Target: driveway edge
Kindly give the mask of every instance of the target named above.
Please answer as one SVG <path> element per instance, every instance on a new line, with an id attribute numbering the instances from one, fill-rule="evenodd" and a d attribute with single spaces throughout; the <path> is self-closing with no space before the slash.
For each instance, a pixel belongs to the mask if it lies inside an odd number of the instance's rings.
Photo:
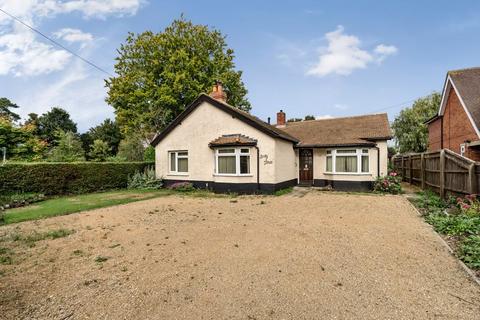
<path id="1" fill-rule="evenodd" d="M 423 222 L 428 225 L 435 235 L 446 248 L 455 259 L 462 268 L 470 277 L 476 284 L 480 286 L 480 280 L 470 268 L 457 257 L 454 251 L 451 247 L 433 228 L 430 224 L 426 223 L 417 207 L 414 206 L 409 200 L 404 197 L 402 197 L 414 210 L 418 215 L 420 217 L 421 217 Z"/>

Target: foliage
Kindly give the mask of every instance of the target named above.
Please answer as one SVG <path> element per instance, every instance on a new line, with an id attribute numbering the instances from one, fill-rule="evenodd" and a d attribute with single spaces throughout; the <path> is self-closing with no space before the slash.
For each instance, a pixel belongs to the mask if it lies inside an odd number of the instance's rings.
<path id="1" fill-rule="evenodd" d="M 158 33 L 147 31 L 137 35 L 130 33 L 118 51 L 119 55 L 116 59 L 115 71 L 118 76 L 110 78 L 105 82 L 108 92 L 107 102 L 115 109 L 116 118 L 123 132 L 127 134 L 139 133 L 145 138 L 151 133 L 160 131 L 191 103 L 201 92 L 209 92 L 216 80 L 221 81 L 227 94 L 228 103 L 246 111 L 250 110 L 250 105 L 246 97 L 247 92 L 241 79 L 242 72 L 235 70 L 233 49 L 228 48 L 224 36 L 218 30 L 210 29 L 204 25 L 195 25 L 181 16 L 162 32 Z"/>
<path id="2" fill-rule="evenodd" d="M 480 236 L 471 236 L 466 238 L 460 247 L 459 253 L 461 258 L 466 264 L 472 268 L 480 269 Z"/>
<path id="3" fill-rule="evenodd" d="M 63 197 L 57 197 L 40 202 L 34 206 L 29 206 L 5 211 L 5 223 L 8 224 L 24 221 L 33 220 L 56 216 L 69 214 L 82 211 L 100 208 L 143 200 L 149 199 L 160 196 L 173 194 L 170 190 L 124 190 L 94 193 Z"/>
<path id="4" fill-rule="evenodd" d="M 157 179 L 155 174 L 155 170 L 152 168 L 147 168 L 142 172 L 136 171 L 128 180 L 128 189 L 160 189 L 163 184 L 161 179 Z"/>
<path id="5" fill-rule="evenodd" d="M 306 115 L 304 118 L 305 121 L 310 120 L 315 120 L 316 119 L 315 116 L 311 115 Z"/>
<path id="6" fill-rule="evenodd" d="M 147 162 L 155 162 L 155 148 L 149 145 L 145 150 L 144 153 L 144 158 L 143 160 Z"/>
<path id="7" fill-rule="evenodd" d="M 187 192 L 194 191 L 195 189 L 192 183 L 188 182 L 178 182 L 171 184 L 168 188 L 172 190 L 183 192 Z"/>
<path id="8" fill-rule="evenodd" d="M 76 134 L 72 132 L 68 132 L 58 131 L 57 133 L 58 141 L 58 145 L 53 148 L 49 157 L 49 161 L 58 162 L 65 162 L 84 161 L 84 151 L 82 147 L 82 143 Z"/>
<path id="9" fill-rule="evenodd" d="M 97 162 L 61 163 L 43 162 L 45 163 L 8 163 L 0 167 L 0 193 L 25 192 L 36 192 L 43 193 L 47 195 L 77 193 L 84 193 L 104 190 L 124 188 L 127 188 L 128 177 L 137 171 L 142 171 L 148 166 L 154 164 L 142 162 L 121 162 L 117 163 Z"/>
<path id="10" fill-rule="evenodd" d="M 293 187 L 289 187 L 287 188 L 281 189 L 275 192 L 275 196 L 280 196 L 291 193 L 293 191 Z"/>
<path id="11" fill-rule="evenodd" d="M 480 202 L 476 196 L 474 195 L 468 195 L 463 198 L 460 197 L 456 199 L 456 204 L 463 214 L 467 216 L 478 217 L 480 218 Z"/>
<path id="12" fill-rule="evenodd" d="M 33 203 L 41 201 L 45 199 L 44 193 L 35 193 L 31 192 L 29 193 L 6 193 L 0 194 L 0 211 L 9 208 L 14 208 L 24 206 Z"/>
<path id="13" fill-rule="evenodd" d="M 84 150 L 89 154 L 91 147 L 95 140 L 101 140 L 107 143 L 109 149 L 108 156 L 114 156 L 117 154 L 119 145 L 122 138 L 121 132 L 119 127 L 116 122 L 109 119 L 105 119 L 101 124 L 91 128 L 85 133 L 81 135 L 81 138 Z"/>
<path id="14" fill-rule="evenodd" d="M 414 152 L 423 152 L 427 150 L 428 142 L 428 127 L 424 122 L 433 117 L 438 111 L 441 99 L 441 93 L 435 92 L 430 95 L 416 100 L 410 108 L 403 109 L 394 121 L 392 125 L 399 153 Z"/>
<path id="15" fill-rule="evenodd" d="M 105 142 L 101 140 L 97 139 L 98 140 L 94 140 L 91 150 L 89 154 L 90 159 L 94 161 L 104 161 L 108 158 L 110 150 L 110 149 L 109 145 Z"/>
<path id="16" fill-rule="evenodd" d="M 12 109 L 16 109 L 20 107 L 8 99 L 4 97 L 3 97 L 1 98 L 0 99 L 0 118 L 5 118 L 13 122 L 16 121 L 20 120 L 20 116 L 11 110 Z"/>
<path id="17" fill-rule="evenodd" d="M 415 203 L 418 207 L 422 209 L 423 212 L 428 214 L 433 213 L 443 212 L 448 206 L 447 202 L 446 202 L 437 194 L 430 190 L 427 190 L 420 193 L 418 198 Z"/>
<path id="18" fill-rule="evenodd" d="M 120 143 L 118 152 L 117 156 L 122 159 L 122 158 L 128 161 L 142 161 L 144 158 L 144 147 L 141 139 L 139 135 L 130 135 L 123 139 Z"/>
<path id="19" fill-rule="evenodd" d="M 402 192 L 401 183 L 401 179 L 399 175 L 394 171 L 393 171 L 388 174 L 389 175 L 378 177 L 374 183 L 374 191 L 383 193 L 398 194 Z"/>
<path id="20" fill-rule="evenodd" d="M 42 159 L 46 153 L 47 147 L 47 143 L 41 140 L 33 134 L 37 128 L 32 124 L 25 124 L 20 126 L 15 124 L 9 119 L 0 117 L 0 148 L 5 147 L 7 152 L 7 159 L 18 160 L 25 160 L 29 161 Z"/>
<path id="21" fill-rule="evenodd" d="M 54 107 L 48 112 L 43 114 L 36 120 L 38 124 L 38 133 L 41 139 L 47 141 L 51 145 L 55 145 L 59 138 L 58 133 L 60 131 L 77 133 L 77 127 L 75 123 L 71 119 L 69 113 L 65 110 L 58 107 Z"/>
<path id="22" fill-rule="evenodd" d="M 443 213 L 438 212 L 438 213 L 431 214 L 426 217 L 426 221 L 433 226 L 436 231 L 443 234 L 452 235 L 463 235 L 467 234 L 469 235 L 480 234 L 480 217 L 476 218 L 471 218 L 467 216 L 463 215 L 447 215 Z"/>

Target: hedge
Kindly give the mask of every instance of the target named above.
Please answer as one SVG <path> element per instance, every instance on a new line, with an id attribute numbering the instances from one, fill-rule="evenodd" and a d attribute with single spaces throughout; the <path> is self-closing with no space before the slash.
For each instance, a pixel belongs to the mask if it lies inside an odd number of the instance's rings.
<path id="1" fill-rule="evenodd" d="M 75 194 L 123 188 L 127 188 L 128 177 L 138 171 L 143 171 L 146 167 L 153 166 L 154 163 L 148 162 L 91 162 L 57 163 L 44 162 L 42 163 L 8 163 L 0 167 L 0 193 L 29 192 L 34 192 L 43 193 L 47 195 L 66 194 Z"/>

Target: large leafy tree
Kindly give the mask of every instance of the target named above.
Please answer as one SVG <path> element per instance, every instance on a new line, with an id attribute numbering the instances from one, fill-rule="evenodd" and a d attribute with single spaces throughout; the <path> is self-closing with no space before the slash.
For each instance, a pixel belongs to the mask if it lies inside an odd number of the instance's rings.
<path id="1" fill-rule="evenodd" d="M 410 108 L 407 108 L 401 111 L 394 121 L 392 125 L 399 153 L 412 152 L 423 152 L 427 150 L 428 142 L 428 127 L 424 122 L 434 116 L 438 111 L 441 100 L 441 93 L 435 92 L 430 95 L 416 100 Z"/>
<path id="2" fill-rule="evenodd" d="M 84 153 L 81 142 L 78 136 L 73 132 L 57 131 L 57 138 L 58 144 L 51 151 L 49 159 L 50 161 L 59 162 L 68 162 L 81 161 L 85 160 Z"/>
<path id="3" fill-rule="evenodd" d="M 37 128 L 39 136 L 50 144 L 55 145 L 57 141 L 59 136 L 58 132 L 60 131 L 77 133 L 77 126 L 75 122 L 71 119 L 69 113 L 65 110 L 58 107 L 54 107 L 49 111 L 43 114 L 40 117 L 33 119 L 37 122 L 38 128 Z"/>
<path id="4" fill-rule="evenodd" d="M 21 126 L 17 125 L 10 119 L 6 117 L 0 117 L 0 148 L 5 148 L 7 159 L 22 160 L 32 161 L 33 160 L 41 160 L 44 156 L 47 146 L 46 142 L 42 141 L 34 134 L 35 130 L 35 126 L 31 124 L 25 124 Z"/>
<path id="5" fill-rule="evenodd" d="M 116 155 L 118 151 L 118 147 L 122 138 L 122 133 L 121 135 L 120 129 L 116 122 L 109 119 L 105 119 L 101 124 L 91 128 L 85 133 L 81 135 L 81 139 L 83 144 L 83 147 L 88 154 L 95 140 L 100 140 L 108 144 L 108 155 L 112 156 Z"/>
<path id="6" fill-rule="evenodd" d="M 8 119 L 12 121 L 18 121 L 21 117 L 10 109 L 16 109 L 20 107 L 8 99 L 4 97 L 3 97 L 1 98 L 0 99 L 0 117 Z"/>
<path id="7" fill-rule="evenodd" d="M 224 36 L 217 30 L 211 29 L 204 25 L 196 25 L 182 17 L 176 20 L 162 32 L 158 33 L 147 31 L 140 34 L 129 34 L 125 42 L 118 51 L 119 55 L 116 59 L 115 70 L 118 76 L 107 79 L 108 96 L 106 100 L 115 109 L 116 119 L 125 134 L 139 133 L 145 138 L 163 128 L 202 92 L 209 92 L 216 79 L 221 81 L 228 96 L 228 103 L 246 111 L 250 111 L 250 105 L 246 97 L 247 91 L 241 79 L 242 72 L 235 70 L 233 49 L 228 48 Z"/>
<path id="8" fill-rule="evenodd" d="M 97 139 L 93 142 L 90 153 L 89 154 L 90 159 L 94 161 L 105 161 L 110 155 L 110 148 L 107 142 L 102 141 L 102 140 Z"/>

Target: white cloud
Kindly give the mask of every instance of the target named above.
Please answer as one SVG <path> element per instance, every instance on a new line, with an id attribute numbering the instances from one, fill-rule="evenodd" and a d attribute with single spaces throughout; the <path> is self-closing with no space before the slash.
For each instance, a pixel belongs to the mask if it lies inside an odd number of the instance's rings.
<path id="1" fill-rule="evenodd" d="M 318 120 L 330 119 L 334 118 L 333 116 L 329 115 L 319 115 L 321 116 L 316 116 L 315 119 Z"/>
<path id="2" fill-rule="evenodd" d="M 363 69 L 373 62 L 381 62 L 387 56 L 397 52 L 397 48 L 393 46 L 389 46 L 381 44 L 376 47 L 372 53 L 361 48 L 361 42 L 359 38 L 353 35 L 345 34 L 343 26 L 338 26 L 336 30 L 325 34 L 328 45 L 327 49 L 321 50 L 318 62 L 306 71 L 310 75 L 322 77 L 330 74 L 347 75 L 351 74 L 355 69 Z"/>
<path id="3" fill-rule="evenodd" d="M 336 104 L 335 103 L 334 108 L 340 110 L 345 110 L 349 108 L 347 105 L 341 104 Z"/>
<path id="4" fill-rule="evenodd" d="M 54 33 L 54 36 L 59 39 L 62 39 L 70 43 L 80 43 L 83 48 L 87 43 L 93 41 L 93 35 L 89 33 L 86 33 L 78 29 L 66 28 L 64 28 Z"/>

